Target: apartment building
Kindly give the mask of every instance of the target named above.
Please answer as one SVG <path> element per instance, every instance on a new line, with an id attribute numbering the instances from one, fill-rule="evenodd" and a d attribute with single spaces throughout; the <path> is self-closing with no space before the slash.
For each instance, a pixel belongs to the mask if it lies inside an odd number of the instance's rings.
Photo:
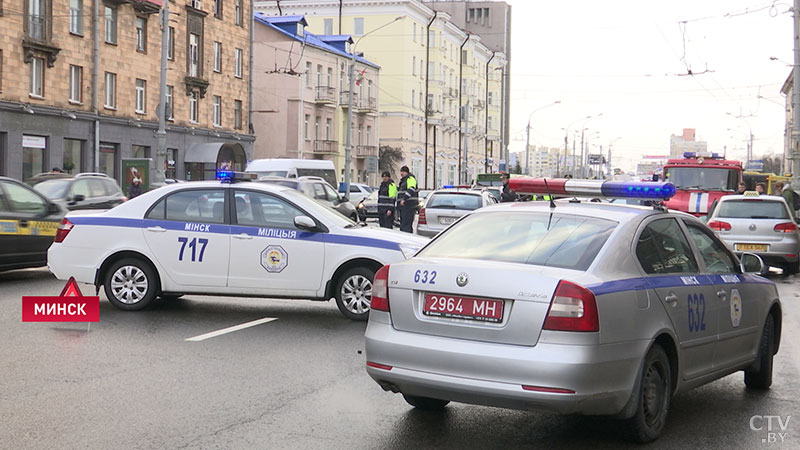
<path id="1" fill-rule="evenodd" d="M 351 181 L 375 185 L 379 184 L 378 163 L 378 132 L 379 66 L 356 55 L 354 70 L 354 90 L 351 94 L 348 73 L 353 55 L 349 53 L 353 40 L 350 35 L 315 34 L 305 29 L 308 25 L 304 16 L 269 16 L 256 12 L 255 17 L 254 40 L 255 74 L 253 79 L 254 97 L 253 125 L 258 138 L 255 144 L 255 158 L 269 158 L 282 157 L 308 159 L 324 159 L 333 161 L 340 179 L 344 179 L 347 114 L 351 95 L 353 105 L 351 144 Z"/>
<path id="2" fill-rule="evenodd" d="M 311 32 L 326 34 L 335 33 L 353 35 L 355 52 L 380 66 L 379 145 L 402 149 L 404 165 L 408 165 L 425 188 L 472 181 L 477 173 L 496 171 L 500 162 L 502 119 L 502 70 L 496 70 L 505 66 L 505 56 L 486 47 L 479 36 L 468 34 L 454 24 L 447 13 L 438 13 L 416 0 L 377 0 L 368 2 L 352 0 L 304 0 L 289 2 L 255 1 L 255 9 L 268 16 L 283 14 L 304 14 Z M 486 108 L 491 96 L 492 108 Z"/>
<path id="3" fill-rule="evenodd" d="M 503 53 L 506 63 L 498 75 L 504 80 L 501 87 L 502 102 L 495 100 L 495 104 L 503 104 L 502 112 L 501 145 L 503 152 L 501 159 L 508 160 L 508 137 L 509 133 L 508 120 L 510 109 L 510 72 L 512 60 L 511 55 L 511 6 L 503 1 L 449 0 L 425 0 L 425 5 L 436 11 L 447 13 L 454 24 L 468 33 L 477 35 L 481 37 L 481 41 L 491 52 Z"/>
<path id="4" fill-rule="evenodd" d="M 70 172 L 99 171 L 121 180 L 121 160 L 129 158 L 156 158 L 161 52 L 161 0 L 101 0 L 95 9 L 89 0 L 28 0 L 11 3 L 5 0 L 0 8 L 0 174 L 24 180 L 56 166 Z M 249 125 L 250 33 L 250 3 L 243 0 L 181 0 L 169 2 L 167 94 L 167 153 L 166 174 L 168 178 L 210 179 L 219 161 L 242 169 L 252 154 L 253 137 Z"/>

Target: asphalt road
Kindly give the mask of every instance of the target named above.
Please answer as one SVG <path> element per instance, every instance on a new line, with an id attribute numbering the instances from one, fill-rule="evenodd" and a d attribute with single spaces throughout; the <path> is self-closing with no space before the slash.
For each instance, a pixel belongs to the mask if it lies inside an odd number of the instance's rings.
<path id="1" fill-rule="evenodd" d="M 333 303 L 188 296 L 136 314 L 116 310 L 101 296 L 99 324 L 21 323 L 22 295 L 57 295 L 64 285 L 42 268 L 0 274 L 0 448 L 90 448 L 103 449 L 130 448 L 369 449 L 449 448 L 456 449 L 519 448 L 578 449 L 642 448 L 620 440 L 616 422 L 604 419 L 544 414 L 453 404 L 442 413 L 415 412 L 400 396 L 384 392 L 365 374 L 362 350 L 365 324 L 344 320 Z M 647 449 L 800 449 L 800 282 L 784 283 L 777 279 L 784 306 L 784 331 L 781 352 L 777 355 L 773 388 L 765 393 L 745 390 L 741 372 L 675 398 L 663 437 Z M 779 416 L 785 425 L 782 443 L 770 443 L 765 419 L 755 419 L 755 425 L 766 425 L 761 431 L 750 429 L 753 416 Z M 277 320 L 196 342 L 185 339 L 265 317 Z M 91 286 L 82 286 L 85 295 L 94 294 Z"/>

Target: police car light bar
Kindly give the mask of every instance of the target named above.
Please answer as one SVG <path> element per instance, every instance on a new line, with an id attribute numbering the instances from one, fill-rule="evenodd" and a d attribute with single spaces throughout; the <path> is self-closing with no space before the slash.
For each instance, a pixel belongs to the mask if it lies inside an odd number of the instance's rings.
<path id="1" fill-rule="evenodd" d="M 221 181 L 230 183 L 234 181 L 251 181 L 256 180 L 258 175 L 254 173 L 239 172 L 230 170 L 216 170 L 216 179 Z"/>
<path id="2" fill-rule="evenodd" d="M 721 159 L 720 155 L 718 153 L 700 152 L 690 152 L 686 151 L 688 152 L 684 152 L 683 157 L 688 159 L 693 158 L 702 157 L 704 158 Z"/>
<path id="3" fill-rule="evenodd" d="M 666 200 L 674 196 L 676 192 L 675 186 L 669 182 L 606 181 L 598 180 L 556 179 L 547 179 L 546 186 L 544 178 L 517 177 L 509 179 L 509 188 L 521 194 L 545 194 L 549 193 L 555 195 L 595 197 L 616 198 L 633 198 Z"/>
<path id="4" fill-rule="evenodd" d="M 446 185 L 442 186 L 443 189 L 447 189 L 464 188 L 471 188 L 471 185 Z"/>

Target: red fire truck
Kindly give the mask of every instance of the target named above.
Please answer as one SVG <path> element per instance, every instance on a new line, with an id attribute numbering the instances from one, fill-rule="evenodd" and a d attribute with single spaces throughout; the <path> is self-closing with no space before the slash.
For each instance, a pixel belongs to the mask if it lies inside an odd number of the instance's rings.
<path id="1" fill-rule="evenodd" d="M 683 158 L 669 159 L 663 169 L 664 180 L 675 184 L 677 194 L 665 203 L 668 208 L 689 213 L 696 216 L 702 216 L 707 215 L 715 201 L 723 196 L 737 191 L 738 184 L 742 179 L 742 166 L 741 161 L 727 160 L 715 153 L 705 153 L 685 152 Z"/>

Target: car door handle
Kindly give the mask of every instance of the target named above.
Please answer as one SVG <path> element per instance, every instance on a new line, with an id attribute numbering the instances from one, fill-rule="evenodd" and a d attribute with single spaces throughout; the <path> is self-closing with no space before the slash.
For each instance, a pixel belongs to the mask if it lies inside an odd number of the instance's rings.
<path id="1" fill-rule="evenodd" d="M 723 290 L 719 290 L 716 294 L 717 294 L 718 298 L 722 299 L 723 301 L 726 300 L 727 296 L 727 292 Z"/>
<path id="2" fill-rule="evenodd" d="M 664 298 L 665 302 L 669 303 L 673 306 L 675 306 L 676 305 L 678 300 L 678 296 L 674 294 L 669 294 Z"/>
<path id="3" fill-rule="evenodd" d="M 159 226 L 154 226 L 156 227 L 150 227 L 146 228 L 147 231 L 156 232 L 165 232 L 168 230 Z"/>
<path id="4" fill-rule="evenodd" d="M 253 238 L 252 236 L 244 233 L 239 233 L 241 234 L 234 235 L 231 237 L 238 239 L 245 240 L 249 240 Z"/>

